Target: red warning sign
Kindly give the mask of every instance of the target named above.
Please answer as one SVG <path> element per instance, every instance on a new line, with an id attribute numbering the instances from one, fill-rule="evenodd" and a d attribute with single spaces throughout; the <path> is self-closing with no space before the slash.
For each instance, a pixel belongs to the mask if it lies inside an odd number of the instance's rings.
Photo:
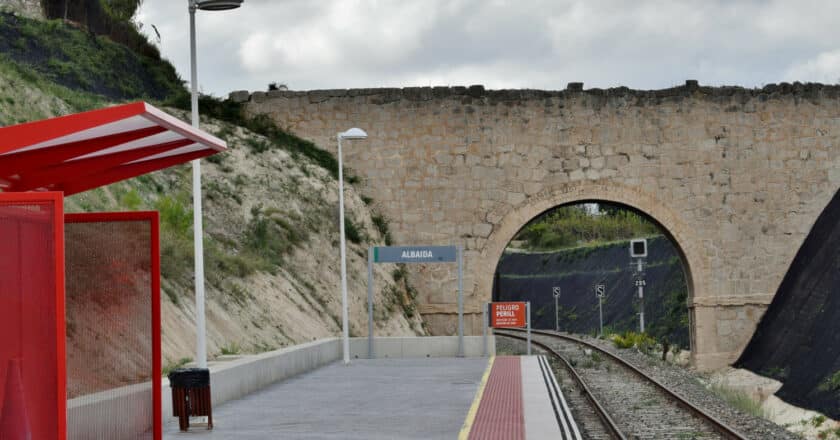
<path id="1" fill-rule="evenodd" d="M 519 328 L 526 327 L 526 302 L 495 302 L 491 304 L 491 327 L 496 328 L 510 328 L 517 327 Z"/>

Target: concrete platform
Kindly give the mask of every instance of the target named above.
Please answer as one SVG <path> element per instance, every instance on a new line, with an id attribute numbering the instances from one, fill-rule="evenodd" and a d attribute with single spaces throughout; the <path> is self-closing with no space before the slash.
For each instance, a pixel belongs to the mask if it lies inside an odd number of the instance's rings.
<path id="1" fill-rule="evenodd" d="M 560 439 L 580 440 L 581 436 L 549 365 L 544 356 L 502 356 L 494 359 L 490 371 L 478 393 L 459 437 L 463 440 L 537 440 Z"/>
<path id="2" fill-rule="evenodd" d="M 200 427 L 181 434 L 174 419 L 165 414 L 164 439 L 171 439 L 397 439 L 457 439 L 488 363 L 488 358 L 416 358 L 412 359 L 356 359 L 348 366 L 335 363 L 214 408 L 215 429 L 210 432 Z"/>

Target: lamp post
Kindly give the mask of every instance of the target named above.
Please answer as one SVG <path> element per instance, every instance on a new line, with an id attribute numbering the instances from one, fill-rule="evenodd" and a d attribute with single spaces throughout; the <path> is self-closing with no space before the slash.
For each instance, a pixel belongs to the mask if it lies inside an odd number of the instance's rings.
<path id="1" fill-rule="evenodd" d="M 342 316 L 343 348 L 343 363 L 348 366 L 350 360 L 349 353 L 348 305 L 347 293 L 346 264 L 344 213 L 343 164 L 342 159 L 342 140 L 362 140 L 367 138 L 366 132 L 358 128 L 352 128 L 344 132 L 337 134 L 338 150 L 337 148 L 338 164 L 339 204 L 340 253 L 341 265 Z"/>
<path id="2" fill-rule="evenodd" d="M 195 288 L 196 342 L 196 361 L 199 368 L 207 368 L 206 339 L 204 270 L 203 250 L 202 201 L 200 159 L 192 160 L 192 167 L 194 239 Z M 190 16 L 190 43 L 191 65 L 191 114 L 192 126 L 198 128 L 199 124 L 198 94 L 197 83 L 197 68 L 195 14 L 196 10 L 219 11 L 233 9 L 240 7 L 244 0 L 188 0 L 188 8 Z"/>

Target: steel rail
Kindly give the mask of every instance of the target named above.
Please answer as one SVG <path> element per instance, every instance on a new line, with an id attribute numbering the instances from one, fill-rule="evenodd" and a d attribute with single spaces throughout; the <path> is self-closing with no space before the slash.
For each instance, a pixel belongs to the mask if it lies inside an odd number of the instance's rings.
<path id="1" fill-rule="evenodd" d="M 613 359 L 653 385 L 680 405 L 708 423 L 719 433 L 725 437 L 732 440 L 749 440 L 748 438 L 709 413 L 693 404 L 681 395 L 642 371 L 634 365 L 614 354 L 598 346 L 572 336 L 551 331 L 539 330 L 532 330 L 533 333 L 565 340 L 580 344 L 597 351 Z M 524 330 L 516 329 L 505 329 L 517 332 L 524 332 Z"/>
<path id="2" fill-rule="evenodd" d="M 627 440 L 627 438 L 621 431 L 605 409 L 591 391 L 586 383 L 575 370 L 565 357 L 547 345 L 541 342 L 532 340 L 531 343 L 541 348 L 560 360 L 561 362 L 581 389 L 594 408 L 596 413 L 612 436 L 618 440 Z M 495 331 L 497 335 L 503 336 L 524 341 L 527 341 L 527 337 Z"/>

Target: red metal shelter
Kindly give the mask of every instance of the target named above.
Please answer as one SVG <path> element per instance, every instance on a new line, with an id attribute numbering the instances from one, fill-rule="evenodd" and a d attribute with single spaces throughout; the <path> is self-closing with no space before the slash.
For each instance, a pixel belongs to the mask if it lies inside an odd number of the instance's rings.
<path id="1" fill-rule="evenodd" d="M 211 135 L 196 129 L 176 118 L 144 102 L 137 102 L 45 120 L 0 128 L 0 189 L 7 192 L 40 191 L 61 191 L 66 196 L 211 155 L 226 148 L 225 142 Z"/>
<path id="2" fill-rule="evenodd" d="M 63 215 L 63 197 L 214 154 L 227 148 L 225 142 L 143 102 L 139 102 L 8 127 L 0 128 L 0 345 L 0 438 L 66 439 L 68 435 L 67 398 L 71 398 L 70 417 L 85 433 L 74 428 L 74 437 L 161 439 L 160 396 L 160 323 L 159 243 L 157 213 Z M 131 418 L 130 428 L 115 427 L 115 421 L 122 422 Z M 96 358 L 89 354 L 92 342 L 99 344 Z M 95 319 L 97 309 L 106 319 Z M 68 358 L 76 367 L 68 371 Z M 103 427 L 90 427 L 99 420 Z"/>

